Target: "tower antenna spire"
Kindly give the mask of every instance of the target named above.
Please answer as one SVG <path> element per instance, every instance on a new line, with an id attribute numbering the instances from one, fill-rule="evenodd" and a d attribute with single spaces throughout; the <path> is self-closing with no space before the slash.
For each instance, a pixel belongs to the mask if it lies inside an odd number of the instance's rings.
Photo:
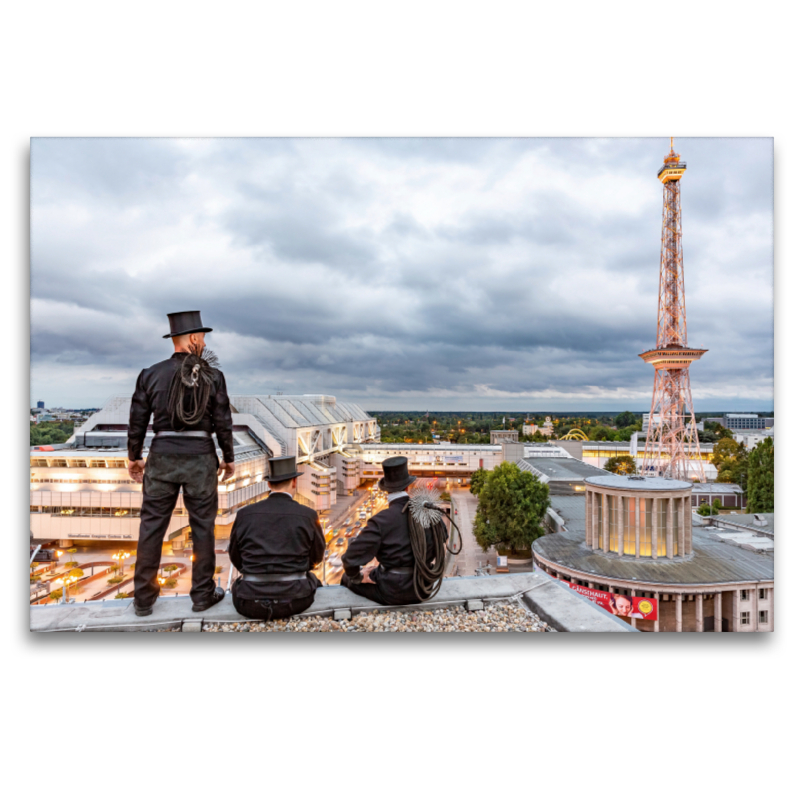
<path id="1" fill-rule="evenodd" d="M 663 185 L 662 235 L 656 348 L 641 354 L 641 358 L 655 367 L 654 386 L 642 470 L 643 475 L 660 475 L 677 479 L 705 480 L 693 408 L 688 368 L 707 351 L 688 347 L 685 302 L 680 191 L 680 181 L 687 167 L 674 152 L 673 137 L 670 137 L 671 150 L 657 176 Z"/>

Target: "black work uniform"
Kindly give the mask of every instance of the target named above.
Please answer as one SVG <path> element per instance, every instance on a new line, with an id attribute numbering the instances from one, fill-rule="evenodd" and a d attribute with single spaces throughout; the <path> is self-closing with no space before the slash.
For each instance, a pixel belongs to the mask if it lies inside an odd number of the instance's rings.
<path id="1" fill-rule="evenodd" d="M 162 553 L 162 544 L 181 490 L 189 518 L 194 556 L 191 597 L 195 604 L 207 602 L 214 592 L 214 528 L 218 507 L 217 471 L 220 464 L 212 437 L 172 437 L 159 435 L 153 439 L 145 466 L 140 527 L 134 577 L 134 603 L 143 609 L 154 604 L 159 594 L 157 575 Z M 203 418 L 193 427 L 176 427 L 177 421 L 171 418 L 167 401 L 173 377 L 187 353 L 175 353 L 172 357 L 143 370 L 138 377 L 131 403 L 128 434 L 128 456 L 131 461 L 140 460 L 151 415 L 154 431 L 203 431 L 216 434 L 225 462 L 232 463 L 234 459 L 231 410 L 224 377 L 221 371 L 215 369 L 215 380 Z"/>
<path id="2" fill-rule="evenodd" d="M 267 620 L 285 618 L 304 611 L 313 603 L 315 591 L 321 581 L 310 571 L 320 563 L 325 553 L 325 540 L 317 512 L 295 501 L 290 495 L 276 491 L 264 500 L 242 508 L 238 513 L 232 529 L 229 550 L 231 562 L 242 574 L 232 585 L 233 604 L 238 613 L 247 618 Z M 255 576 L 255 581 L 248 580 L 243 576 Z"/>
<path id="3" fill-rule="evenodd" d="M 407 605 L 421 602 L 414 590 L 413 574 L 414 558 L 410 539 L 407 513 L 402 512 L 409 500 L 406 495 L 391 501 L 387 508 L 372 517 L 357 538 L 351 540 L 342 559 L 344 569 L 341 584 L 357 594 L 384 605 Z M 367 564 L 376 557 L 381 565 L 370 573 L 375 585 L 361 582 L 360 567 Z M 434 550 L 433 533 L 426 529 L 426 554 L 430 565 L 433 559 Z"/>

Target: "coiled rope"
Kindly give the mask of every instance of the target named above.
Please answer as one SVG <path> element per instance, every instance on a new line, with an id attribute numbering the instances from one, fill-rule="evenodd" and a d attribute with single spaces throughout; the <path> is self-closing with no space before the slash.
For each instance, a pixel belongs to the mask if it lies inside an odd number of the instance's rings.
<path id="1" fill-rule="evenodd" d="M 410 539 L 414 560 L 413 583 L 415 594 L 421 602 L 433 598 L 440 590 L 444 575 L 446 552 L 457 555 L 461 552 L 463 542 L 460 531 L 450 515 L 442 509 L 436 509 L 438 518 L 426 528 L 413 512 L 407 515 Z M 448 531 L 441 516 L 446 514 L 457 534 L 458 548 L 451 548 L 448 542 Z M 429 531 L 433 540 L 433 550 L 432 557 L 428 555 L 427 536 Z M 404 514 L 408 509 L 410 502 L 403 507 Z"/>
<path id="2" fill-rule="evenodd" d="M 168 407 L 175 430 L 196 425 L 201 421 L 205 413 L 215 381 L 218 360 L 214 353 L 205 348 L 199 356 L 193 353 L 182 359 L 172 379 L 168 396 Z"/>

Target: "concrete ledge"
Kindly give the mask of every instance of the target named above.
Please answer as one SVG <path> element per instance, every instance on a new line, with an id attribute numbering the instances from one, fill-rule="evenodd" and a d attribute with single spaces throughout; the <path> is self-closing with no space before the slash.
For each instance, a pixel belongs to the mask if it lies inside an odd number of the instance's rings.
<path id="1" fill-rule="evenodd" d="M 639 631 L 604 609 L 565 586 L 561 582 L 544 575 L 547 579 L 523 594 L 522 601 L 538 616 L 558 631 L 567 632 L 596 633 L 639 633 Z"/>
<path id="2" fill-rule="evenodd" d="M 464 605 L 473 600 L 473 605 L 520 596 L 534 612 L 558 630 L 599 631 L 633 629 L 594 604 L 562 587 L 541 571 L 533 573 L 515 573 L 500 575 L 446 579 L 437 595 L 429 602 L 408 606 L 381 606 L 357 595 L 342 586 L 327 586 L 318 588 L 313 605 L 297 617 L 332 616 L 340 618 L 375 609 L 405 610 L 422 608 L 427 610 Z M 30 630 L 34 632 L 117 631 L 196 630 L 202 622 L 240 622 L 244 619 L 234 609 L 231 596 L 227 595 L 220 603 L 204 612 L 192 612 L 190 597 L 165 597 L 158 600 L 151 615 L 143 618 L 135 616 L 132 600 L 125 600 L 32 606 L 30 610 Z"/>

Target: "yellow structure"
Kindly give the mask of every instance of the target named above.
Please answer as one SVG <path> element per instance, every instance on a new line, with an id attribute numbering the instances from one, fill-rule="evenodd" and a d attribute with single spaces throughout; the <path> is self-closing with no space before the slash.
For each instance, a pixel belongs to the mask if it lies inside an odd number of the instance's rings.
<path id="1" fill-rule="evenodd" d="M 578 440 L 589 441 L 588 437 L 582 430 L 574 428 L 572 429 L 566 434 L 559 439 L 561 440 Z"/>

